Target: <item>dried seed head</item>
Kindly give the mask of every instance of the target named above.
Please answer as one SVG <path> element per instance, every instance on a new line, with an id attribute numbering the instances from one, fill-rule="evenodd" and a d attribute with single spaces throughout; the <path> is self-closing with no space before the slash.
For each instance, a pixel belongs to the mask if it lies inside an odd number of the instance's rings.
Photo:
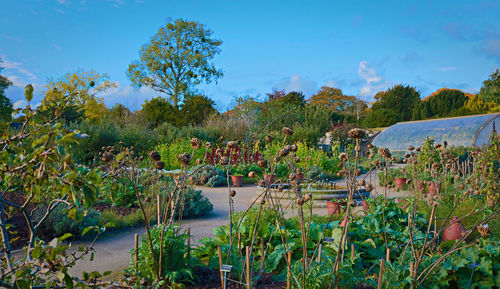
<path id="1" fill-rule="evenodd" d="M 291 145 L 289 150 L 293 152 L 296 152 L 298 150 L 298 146 L 296 144 L 292 144 L 294 145 Z"/>
<path id="2" fill-rule="evenodd" d="M 358 185 L 361 186 L 365 186 L 366 183 L 364 179 L 360 179 L 359 181 L 358 179 Z"/>
<path id="3" fill-rule="evenodd" d="M 459 188 L 463 190 L 465 187 L 465 185 L 464 184 L 460 184 L 459 187 Z"/>
<path id="4" fill-rule="evenodd" d="M 296 199 L 296 204 L 299 206 L 303 206 L 304 204 L 304 199 L 303 198 L 300 198 Z"/>
<path id="5" fill-rule="evenodd" d="M 266 137 L 265 135 L 265 140 L 267 143 L 271 143 L 273 139 L 273 137 L 269 135 L 267 135 Z"/>
<path id="6" fill-rule="evenodd" d="M 432 168 L 436 170 L 438 170 L 440 167 L 439 163 L 433 163 Z"/>
<path id="7" fill-rule="evenodd" d="M 156 169 L 161 170 L 163 170 L 165 166 L 165 163 L 164 162 L 160 160 L 160 161 L 155 162 L 155 165 Z"/>
<path id="8" fill-rule="evenodd" d="M 443 143 L 443 147 L 446 148 L 447 148 L 448 144 L 447 141 L 444 141 Z"/>
<path id="9" fill-rule="evenodd" d="M 229 141 L 227 144 L 227 146 L 228 148 L 233 150 L 237 148 L 237 145 L 235 141 Z"/>
<path id="10" fill-rule="evenodd" d="M 192 156 L 188 153 L 184 152 L 186 153 L 180 154 L 178 155 L 178 159 L 180 163 L 184 166 L 188 166 L 191 160 Z"/>
<path id="11" fill-rule="evenodd" d="M 206 147 L 204 148 L 210 149 L 212 145 L 211 144 L 211 143 L 207 141 L 208 142 L 205 142 L 204 146 Z"/>
<path id="12" fill-rule="evenodd" d="M 229 158 L 226 156 L 225 156 L 221 158 L 219 162 L 220 165 L 227 165 L 229 162 Z"/>
<path id="13" fill-rule="evenodd" d="M 115 157 L 113 153 L 109 152 L 104 152 L 106 153 L 103 153 L 101 160 L 106 163 L 109 163 L 113 161 Z"/>
<path id="14" fill-rule="evenodd" d="M 410 156 L 411 155 L 407 153 L 406 155 L 405 153 L 405 158 L 409 158 Z"/>
<path id="15" fill-rule="evenodd" d="M 261 178 L 258 182 L 258 186 L 263 187 L 267 186 L 266 185 L 265 181 L 262 179 Z"/>
<path id="16" fill-rule="evenodd" d="M 261 198 L 260 203 L 260 204 L 264 205 L 266 202 L 264 198 Z"/>
<path id="17" fill-rule="evenodd" d="M 294 181 L 296 179 L 297 175 L 294 173 L 290 173 L 289 175 L 289 179 L 290 181 Z"/>
<path id="18" fill-rule="evenodd" d="M 288 155 L 290 151 L 286 148 L 282 148 L 284 149 L 280 149 L 279 152 L 280 157 L 284 157 Z"/>
<path id="19" fill-rule="evenodd" d="M 355 150 L 356 152 L 360 152 L 361 150 L 361 148 L 358 144 L 356 147 L 355 145 Z"/>
<path id="20" fill-rule="evenodd" d="M 200 178 L 200 180 L 202 184 L 206 184 L 207 183 L 209 179 L 208 176 L 204 175 L 203 174 Z"/>
<path id="21" fill-rule="evenodd" d="M 409 151 L 413 151 L 415 148 L 413 146 L 409 146 L 408 149 Z"/>
<path id="22" fill-rule="evenodd" d="M 302 174 L 302 169 L 300 168 L 296 168 L 295 172 L 298 174 Z"/>
<path id="23" fill-rule="evenodd" d="M 309 194 L 305 194 L 304 197 L 304 201 L 306 202 L 312 199 L 312 195 L 310 192 Z"/>
<path id="24" fill-rule="evenodd" d="M 343 152 L 344 153 L 340 153 L 339 156 L 340 161 L 343 162 L 347 161 L 348 157 L 348 156 L 347 154 Z"/>
<path id="25" fill-rule="evenodd" d="M 257 161 L 257 165 L 262 168 L 266 168 L 268 165 L 267 160 L 263 158 L 261 158 Z"/>
<path id="26" fill-rule="evenodd" d="M 374 148 L 374 147 L 371 143 L 366 146 L 370 149 Z"/>
<path id="27" fill-rule="evenodd" d="M 235 197 L 236 195 L 236 191 L 235 190 L 231 190 L 230 195 L 231 197 Z"/>
<path id="28" fill-rule="evenodd" d="M 283 127 L 282 132 L 286 135 L 291 136 L 293 135 L 293 131 L 292 129 L 287 127 Z"/>
<path id="29" fill-rule="evenodd" d="M 406 181 L 406 184 L 410 184 L 411 182 L 410 178 L 409 180 L 408 178 Z"/>
<path id="30" fill-rule="evenodd" d="M 420 152 L 421 148 L 419 147 L 415 149 L 417 150 L 415 151 Z"/>
<path id="31" fill-rule="evenodd" d="M 274 160 L 275 164 L 276 163 L 280 162 L 281 158 L 279 155 L 276 155 L 273 160 Z"/>
<path id="32" fill-rule="evenodd" d="M 202 164 L 203 160 L 202 162 L 202 159 L 198 158 L 196 161 L 197 164 Z"/>
<path id="33" fill-rule="evenodd" d="M 256 176 L 256 173 L 254 171 L 250 171 L 252 172 L 249 172 L 248 177 L 253 178 L 257 177 Z"/>
<path id="34" fill-rule="evenodd" d="M 389 150 L 390 149 L 388 149 L 384 147 L 380 147 L 378 152 L 380 156 L 381 156 L 387 159 L 390 159 L 392 156 Z"/>
<path id="35" fill-rule="evenodd" d="M 355 174 L 356 176 L 360 176 L 361 175 L 361 171 L 359 170 L 355 170 Z"/>
<path id="36" fill-rule="evenodd" d="M 147 203 L 151 202 L 151 197 L 147 196 L 149 197 L 146 197 L 145 202 Z"/>
<path id="37" fill-rule="evenodd" d="M 197 138 L 192 138 L 190 142 L 191 146 L 195 149 L 197 149 L 201 148 L 201 141 Z"/>
<path id="38" fill-rule="evenodd" d="M 481 236 L 485 237 L 490 235 L 490 229 L 488 224 L 482 224 L 478 226 L 477 225 L 477 229 Z"/>
<path id="39" fill-rule="evenodd" d="M 294 161 L 297 163 L 300 163 L 301 159 L 300 161 L 300 157 L 296 157 L 298 156 L 294 157 Z"/>
<path id="40" fill-rule="evenodd" d="M 434 145 L 436 149 L 439 149 L 441 146 L 441 144 L 437 143 Z"/>
<path id="41" fill-rule="evenodd" d="M 348 133 L 348 137 L 352 139 L 362 139 L 366 137 L 366 132 L 364 130 L 357 128 L 352 128 Z"/>

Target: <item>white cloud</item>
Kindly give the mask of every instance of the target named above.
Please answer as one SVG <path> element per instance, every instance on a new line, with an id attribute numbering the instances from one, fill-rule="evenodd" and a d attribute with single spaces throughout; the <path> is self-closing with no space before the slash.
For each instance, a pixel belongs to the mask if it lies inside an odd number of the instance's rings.
<path id="1" fill-rule="evenodd" d="M 309 96 L 315 93 L 317 88 L 316 82 L 312 80 L 303 77 L 297 74 L 295 74 L 290 77 L 290 78 L 280 82 L 275 85 L 277 89 L 284 89 L 288 91 L 299 91 L 303 92 L 306 96 Z"/>
<path id="2" fill-rule="evenodd" d="M 105 103 L 108 107 L 112 107 L 115 103 L 120 103 L 126 106 L 132 110 L 140 109 L 143 103 L 150 98 L 159 96 L 161 94 L 152 89 L 144 86 L 138 89 L 131 86 L 120 83 L 118 83 L 116 88 L 110 89 L 98 96 L 103 98 Z"/>
<path id="3" fill-rule="evenodd" d="M 332 88 L 337 88 L 337 83 L 333 80 L 328 80 L 325 86 Z"/>
<path id="4" fill-rule="evenodd" d="M 25 68 L 24 68 L 22 63 L 9 60 L 9 59 L 4 56 L 0 56 L 2 60 L 1 66 L 5 69 L 5 76 L 9 78 L 16 86 L 23 85 L 27 82 L 37 81 L 37 77 L 31 72 Z"/>
<path id="5" fill-rule="evenodd" d="M 371 66 L 369 62 L 365 61 L 360 61 L 358 68 L 358 75 L 364 80 L 364 84 L 361 88 L 358 94 L 361 98 L 366 99 L 373 97 L 377 92 L 387 88 L 389 85 L 387 81 L 382 77 L 378 75 L 375 69 Z"/>
<path id="6" fill-rule="evenodd" d="M 15 109 L 25 107 L 27 103 L 26 102 L 23 98 L 22 100 L 19 100 L 13 103 L 13 108 Z"/>
<path id="7" fill-rule="evenodd" d="M 446 72 L 450 71 L 454 71 L 458 69 L 455 67 L 440 67 L 436 69 L 438 70 L 436 71 Z"/>

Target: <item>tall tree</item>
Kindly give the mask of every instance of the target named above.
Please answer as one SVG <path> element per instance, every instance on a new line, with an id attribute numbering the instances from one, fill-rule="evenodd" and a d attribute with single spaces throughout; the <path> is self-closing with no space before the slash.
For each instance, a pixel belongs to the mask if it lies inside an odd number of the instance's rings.
<path id="1" fill-rule="evenodd" d="M 0 74 L 0 121 L 10 121 L 12 117 L 13 107 L 12 103 L 9 98 L 6 97 L 5 92 L 10 85 L 14 84 L 6 77 Z M 0 65 L 0 72 L 4 69 Z M 0 58 L 0 63 L 1 65 L 2 60 Z"/>
<path id="2" fill-rule="evenodd" d="M 377 94 L 376 97 L 377 101 L 372 105 L 372 110 L 375 111 L 381 109 L 387 109 L 391 110 L 397 114 L 399 121 L 407 121 L 412 119 L 413 110 L 420 101 L 420 94 L 415 88 L 408 85 L 395 85 L 395 86 L 386 91 Z"/>
<path id="3" fill-rule="evenodd" d="M 322 86 L 320 90 L 309 99 L 309 104 L 315 106 L 322 107 L 340 113 L 350 114 L 355 116 L 358 120 L 361 114 L 361 113 L 367 109 L 367 103 L 364 101 L 359 99 L 354 96 L 346 95 L 343 94 L 341 89 Z"/>
<path id="4" fill-rule="evenodd" d="M 128 68 L 127 75 L 136 87 L 147 86 L 166 95 L 176 108 L 182 100 L 183 96 L 197 85 L 204 81 L 209 83 L 222 77 L 223 73 L 210 62 L 220 52 L 221 40 L 211 38 L 213 32 L 204 25 L 193 21 L 180 19 L 161 27 L 148 43 L 143 46 L 139 52 L 140 60 L 132 62 Z"/>
<path id="5" fill-rule="evenodd" d="M 491 101 L 498 105 L 500 104 L 500 70 L 496 69 L 490 76 L 489 79 L 485 80 L 481 89 L 480 88 L 480 93 L 479 93 L 485 102 L 491 102 Z"/>
<path id="6" fill-rule="evenodd" d="M 92 120 L 97 120 L 102 117 L 107 112 L 107 108 L 104 106 L 103 99 L 97 95 L 117 86 L 116 84 L 110 81 L 108 75 L 104 74 L 99 74 L 92 70 L 90 71 L 79 70 L 75 72 L 66 74 L 64 77 L 58 80 L 50 80 L 46 86 L 45 96 L 42 102 L 41 110 L 44 112 L 53 113 L 56 107 L 62 107 L 63 111 L 60 112 L 66 120 L 75 120 L 80 117 L 84 116 Z"/>

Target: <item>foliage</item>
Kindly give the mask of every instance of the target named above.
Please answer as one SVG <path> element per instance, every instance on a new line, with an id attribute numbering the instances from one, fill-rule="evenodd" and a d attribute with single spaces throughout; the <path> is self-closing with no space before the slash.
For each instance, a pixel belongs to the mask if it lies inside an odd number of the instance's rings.
<path id="1" fill-rule="evenodd" d="M 180 206 L 182 209 L 182 219 L 189 218 L 196 218 L 208 215 L 212 212 L 213 206 L 209 200 L 203 194 L 202 196 L 201 190 L 197 190 L 190 186 L 187 186 L 184 190 L 183 196 L 184 197 Z M 176 213 L 178 216 L 180 208 Z"/>
<path id="2" fill-rule="evenodd" d="M 395 113 L 398 119 L 402 121 L 406 121 L 411 120 L 412 116 L 412 112 L 414 108 L 420 101 L 420 94 L 415 88 L 408 85 L 396 85 L 386 91 L 378 93 L 375 97 L 376 101 L 372 106 L 372 110 L 375 111 L 382 109 L 386 109 L 391 110 Z"/>
<path id="3" fill-rule="evenodd" d="M 375 110 L 372 109 L 368 114 L 364 120 L 365 127 L 366 126 L 371 128 L 378 127 L 387 127 L 392 125 L 400 121 L 400 117 L 397 113 L 390 109 L 386 108 L 383 108 Z"/>
<path id="4" fill-rule="evenodd" d="M 51 79 L 46 86 L 45 96 L 42 102 L 41 111 L 48 115 L 60 114 L 68 121 L 80 120 L 82 116 L 92 121 L 98 121 L 106 115 L 108 109 L 104 106 L 103 99 L 98 97 L 97 95 L 117 86 L 116 84 L 110 81 L 108 75 L 104 74 L 100 74 L 92 70 L 90 71 L 79 70 L 75 72 L 66 74 L 64 77 L 58 80 Z"/>
<path id="5" fill-rule="evenodd" d="M 150 42 L 144 45 L 139 52 L 140 60 L 132 62 L 129 66 L 127 74 L 133 84 L 139 87 L 145 85 L 157 91 L 167 94 L 173 106 L 177 108 L 185 93 L 191 91 L 193 87 L 203 82 L 209 83 L 222 77 L 223 73 L 210 62 L 219 52 L 222 41 L 211 38 L 213 32 L 204 25 L 193 21 L 178 19 L 173 22 L 159 28 L 158 32 L 151 38 Z"/>
<path id="6" fill-rule="evenodd" d="M 227 184 L 227 180 L 226 175 L 224 171 L 219 169 L 215 166 L 209 165 L 204 165 L 200 167 L 194 167 L 193 169 L 194 173 L 192 175 L 192 183 L 198 185 L 202 185 L 211 187 L 215 187 Z"/>
<path id="7" fill-rule="evenodd" d="M 483 85 L 480 90 L 479 95 L 483 98 L 485 102 L 493 102 L 497 105 L 500 105 L 500 70 L 496 69 L 490 76 L 489 79 L 485 80 L 483 83 Z"/>
<path id="8" fill-rule="evenodd" d="M 82 236 L 82 233 L 85 228 L 99 225 L 100 213 L 92 209 L 88 210 L 78 209 L 72 209 L 65 205 L 61 205 L 54 209 L 54 210 L 42 224 L 39 228 L 39 233 L 46 238 L 48 237 L 52 238 L 61 236 L 68 233 L 77 238 Z M 45 210 L 37 210 L 34 215 L 34 220 L 39 221 L 43 216 Z M 106 222 L 101 225 L 103 226 L 109 222 Z"/>
<path id="9" fill-rule="evenodd" d="M 13 84 L 8 78 L 2 75 L 0 75 L 0 122 L 3 121 L 7 122 L 11 120 L 12 118 L 13 106 L 11 100 L 6 97 L 5 92 L 8 88 L 10 86 Z M 0 74 L 3 69 L 0 65 L 0 67 Z M 0 64 L 2 62 L 0 58 Z"/>
<path id="10" fill-rule="evenodd" d="M 149 125 L 151 127 L 157 127 L 161 124 L 165 122 L 177 124 L 178 120 L 179 110 L 170 103 L 161 97 L 156 97 L 146 101 L 142 106 L 142 112 L 144 119 Z"/>
<path id="11" fill-rule="evenodd" d="M 160 247 L 163 247 L 161 256 L 162 268 L 161 275 L 167 283 L 155 284 L 159 286 L 168 284 L 170 285 L 181 282 L 188 282 L 194 279 L 192 268 L 194 264 L 187 256 L 189 249 L 186 244 L 187 235 L 180 232 L 180 228 L 176 225 L 171 225 L 166 227 L 164 232 L 163 243 L 160 244 L 162 227 L 156 226 L 150 229 L 151 239 L 156 258 L 158 263 L 160 259 Z M 134 253 L 132 249 L 131 253 L 131 258 L 130 267 L 126 269 L 132 276 L 137 284 L 141 284 L 142 278 L 145 278 L 147 283 L 150 286 L 157 282 L 154 270 L 153 261 L 147 237 L 143 235 L 139 243 L 138 250 L 137 265 L 134 264 Z"/>
<path id="12" fill-rule="evenodd" d="M 344 113 L 356 116 L 358 120 L 367 108 L 367 103 L 364 101 L 359 99 L 354 96 L 344 95 L 341 89 L 328 87 L 329 86 L 322 86 L 320 90 L 309 99 L 309 104 L 314 106 L 318 106 L 324 109 L 332 110 L 339 113 Z"/>
<path id="13" fill-rule="evenodd" d="M 182 118 L 179 122 L 182 126 L 189 125 L 201 125 L 204 121 L 208 119 L 210 115 L 215 114 L 219 114 L 215 108 L 215 102 L 206 96 L 203 95 L 187 94 L 184 98 L 180 111 Z"/>
<path id="14" fill-rule="evenodd" d="M 461 108 L 465 104 L 468 99 L 465 94 L 465 93 L 460 90 L 456 89 L 441 88 L 427 97 L 421 102 L 416 105 L 413 109 L 412 115 L 413 113 L 412 119 L 415 120 L 425 119 L 435 117 L 445 117 L 450 115 Z"/>
<path id="15" fill-rule="evenodd" d="M 164 144 L 158 145 L 156 149 L 161 155 L 162 159 L 165 163 L 165 169 L 170 170 L 175 169 L 179 169 L 181 166 L 178 160 L 178 155 L 187 152 L 193 152 L 192 159 L 195 160 L 199 159 L 204 160 L 205 146 L 198 150 L 193 150 L 190 143 L 190 139 L 186 138 L 175 139 L 171 144 Z"/>

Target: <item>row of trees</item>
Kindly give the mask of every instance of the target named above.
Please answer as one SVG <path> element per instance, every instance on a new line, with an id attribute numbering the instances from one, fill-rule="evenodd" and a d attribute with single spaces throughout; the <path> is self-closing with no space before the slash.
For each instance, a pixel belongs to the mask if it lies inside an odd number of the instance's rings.
<path id="1" fill-rule="evenodd" d="M 56 80 L 50 79 L 45 87 L 43 103 L 38 109 L 41 115 L 50 116 L 59 115 L 67 124 L 85 122 L 97 124 L 108 121 L 122 127 L 132 123 L 151 130 L 167 125 L 176 127 L 203 126 L 216 135 L 230 139 L 236 138 L 244 140 L 258 139 L 264 134 L 270 134 L 284 126 L 293 127 L 297 136 L 312 144 L 335 124 L 346 122 L 366 127 L 385 127 L 401 121 L 484 113 L 500 111 L 500 73 L 497 69 L 484 84 L 477 95 L 468 94 L 456 89 L 443 88 L 422 99 L 420 93 L 415 88 L 408 85 L 397 85 L 375 95 L 375 100 L 371 105 L 355 96 L 344 94 L 341 89 L 324 86 L 309 99 L 300 91 L 273 90 L 263 98 L 250 96 L 235 97 L 233 109 L 220 115 L 210 98 L 197 92 L 196 86 L 203 82 L 209 83 L 223 76 L 222 71 L 214 66 L 213 59 L 220 51 L 221 41 L 213 37 L 213 32 L 205 26 L 196 22 L 179 19 L 162 27 L 139 51 L 139 59 L 130 64 L 126 73 L 135 87 L 147 86 L 163 95 L 144 102 L 140 110 L 132 112 L 120 103 L 108 109 L 100 95 L 117 86 L 106 74 L 80 70 Z M 5 91 L 12 83 L 6 78 L 0 75 L 0 118 L 10 121 L 13 110 L 12 102 L 5 97 Z"/>

